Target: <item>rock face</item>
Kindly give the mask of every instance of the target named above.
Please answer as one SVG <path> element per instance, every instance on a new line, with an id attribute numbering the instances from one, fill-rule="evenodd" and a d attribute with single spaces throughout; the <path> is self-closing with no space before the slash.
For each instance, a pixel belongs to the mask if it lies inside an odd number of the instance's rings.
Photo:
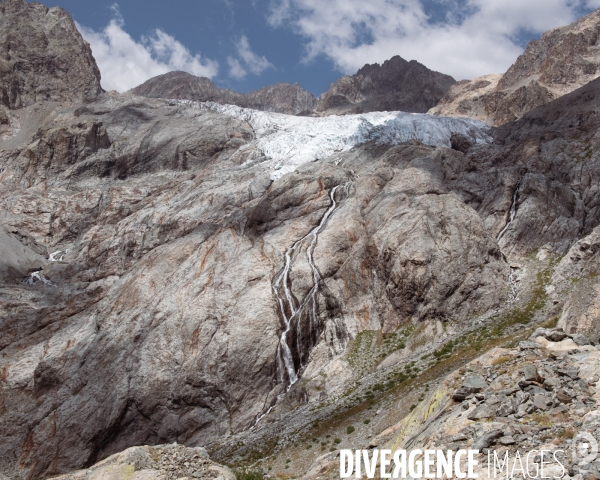
<path id="1" fill-rule="evenodd" d="M 474 118 L 496 126 L 495 120 L 490 118 L 490 115 L 495 114 L 496 105 L 489 101 L 489 106 L 485 99 L 492 98 L 499 82 L 503 74 L 490 74 L 470 80 L 461 80 L 452 85 L 436 106 L 430 109 L 427 113 L 434 115 L 446 116 L 465 117 Z"/>
<path id="2" fill-rule="evenodd" d="M 569 25 L 549 30 L 540 39 L 530 42 L 526 50 L 503 76 L 491 75 L 456 83 L 429 113 L 436 115 L 465 116 L 478 119 L 492 125 L 500 125 L 520 118 L 529 111 L 581 87 L 600 75 L 598 56 L 600 52 L 598 37 L 600 30 L 600 9 Z"/>
<path id="3" fill-rule="evenodd" d="M 600 214 L 594 193 L 598 187 L 599 169 L 598 145 L 595 134 L 600 118 L 595 112 L 600 100 L 600 80 L 595 80 L 587 85 L 546 105 L 533 110 L 518 121 L 501 126 L 495 133 L 495 144 L 490 146 L 475 146 L 468 150 L 467 157 L 486 173 L 466 176 L 461 182 L 474 182 L 468 191 L 477 193 L 467 201 L 484 219 L 485 225 L 494 230 L 500 246 L 505 254 L 515 253 L 521 255 L 543 246 L 565 253 L 580 235 L 591 233 L 600 219 Z M 550 198 L 562 198 L 558 204 L 553 204 Z"/>
<path id="4" fill-rule="evenodd" d="M 203 102 L 208 101 L 223 104 L 229 104 L 258 110 L 296 115 L 312 111 L 317 104 L 317 100 L 311 93 L 304 90 L 297 84 L 292 85 L 281 83 L 263 88 L 246 94 L 242 94 L 226 89 L 217 88 L 210 79 L 203 77 L 197 77 L 186 72 L 176 71 L 155 77 L 130 91 L 132 94 L 150 98 L 155 98 L 189 100 Z"/>
<path id="5" fill-rule="evenodd" d="M 260 152 L 238 150 L 254 137 L 247 123 L 221 114 L 160 101 L 145 104 L 113 101 L 74 109 L 58 108 L 23 147 L 2 151 L 1 221 L 16 238 L 26 238 L 59 261 L 4 283 L 0 368 L 3 372 L 2 455 L 18 451 L 20 465 L 33 475 L 51 474 L 87 464 L 134 444 L 172 442 L 203 444 L 251 426 L 291 379 L 282 368 L 278 348 L 285 341 L 299 376 L 316 344 L 336 356 L 356 333 L 368 328 L 391 330 L 412 319 L 463 319 L 496 306 L 506 294 L 507 265 L 476 212 L 463 202 L 441 179 L 462 172 L 462 153 L 422 145 L 370 146 L 319 162 L 310 163 L 272 183 Z M 315 298 L 316 316 L 303 316 L 287 338 L 280 337 L 286 329 L 272 285 L 286 264 L 285 252 L 320 223 L 331 206 L 332 194 L 338 204 L 318 235 L 311 256 L 320 278 Z M 316 283 L 307 255 L 312 240 L 300 241 L 288 284 L 294 309 L 299 309 Z M 35 273 L 53 284 L 48 286 L 38 278 L 24 284 L 27 274 Z M 55 449 L 61 451 L 58 463 L 53 461 Z"/>
<path id="6" fill-rule="evenodd" d="M 100 73 L 92 55 L 89 45 L 84 41 L 68 13 L 58 7 L 50 9 L 36 2 L 28 4 L 23 0 L 4 0 L 0 5 L 0 77 L 0 104 L 9 109 L 17 109 L 41 101 L 87 102 L 95 100 L 102 91 L 100 84 Z M 0 124 L 4 116 L 0 114 Z"/>
<path id="7" fill-rule="evenodd" d="M 419 113 L 424 113 L 437 104 L 455 81 L 452 77 L 429 69 L 416 61 L 406 61 L 397 55 L 381 64 L 364 65 L 354 76 L 345 76 L 333 83 L 328 91 L 322 95 L 316 109 L 318 113 L 326 115 L 335 114 L 362 113 L 376 111 L 399 111 Z"/>
<path id="8" fill-rule="evenodd" d="M 570 280 L 570 288 L 567 293 L 567 300 L 558 324 L 567 332 L 574 334 L 578 333 L 597 338 L 600 333 L 600 282 L 596 279 L 600 273 L 600 229 L 597 227 L 588 235 L 573 245 L 557 267 L 554 275 L 556 282 Z"/>
<path id="9" fill-rule="evenodd" d="M 405 413 L 401 423 L 384 421 L 373 442 L 394 438 L 395 446 L 409 438 L 441 446 L 472 440 L 482 446 L 526 446 L 529 432 L 512 420 L 542 412 L 565 413 L 596 429 L 597 391 L 596 321 L 571 308 L 571 279 L 595 282 L 600 178 L 600 83 L 598 79 L 493 131 L 492 142 L 473 121 L 449 121 L 469 128 L 444 130 L 442 144 L 425 144 L 444 120 L 424 118 L 429 138 L 401 123 L 387 122 L 372 129 L 380 134 L 351 144 L 321 157 L 308 156 L 286 175 L 274 175 L 273 155 L 286 155 L 259 142 L 273 129 L 274 145 L 287 145 L 264 112 L 200 108 L 193 103 L 109 93 L 82 105 L 45 100 L 19 109 L 19 131 L 0 143 L 0 474 L 30 478 L 64 474 L 108 458 L 107 463 L 73 474 L 75 478 L 171 478 L 204 476 L 202 454 L 166 444 L 211 445 L 217 453 L 248 448 L 244 462 L 255 461 L 258 449 L 292 445 L 311 428 L 334 428 L 317 422 L 346 421 L 354 408 L 415 379 L 389 410 Z M 443 377 L 490 342 L 503 340 L 520 346 L 486 369 L 471 365 L 450 390 Z M 448 405 L 457 422 L 451 439 L 434 437 L 442 431 L 437 416 Z M 562 313 L 565 331 L 542 329 L 530 338 L 526 330 Z M 442 384 L 421 389 L 418 375 L 425 370 Z M 518 370 L 512 378 L 497 366 L 508 362 Z M 147 447 L 110 457 L 134 445 L 163 445 L 154 449 Z M 551 276 L 554 259 L 569 251 Z M 586 355 L 562 358 L 561 352 L 577 351 Z M 287 123 L 324 120 L 288 117 Z M 451 395 L 466 405 L 451 404 Z M 526 271 L 515 281 L 515 269 Z"/>
<path id="10" fill-rule="evenodd" d="M 20 275 L 6 276 L 2 288 L 1 338 L 2 404 L 0 423 L 4 436 L 0 457 L 17 452 L 20 467 L 31 476 L 54 474 L 92 463 L 132 445 L 174 442 L 197 446 L 248 428 L 273 404 L 294 376 L 330 364 L 362 330 L 391 332 L 414 321 L 429 322 L 443 320 L 466 326 L 476 313 L 497 309 L 510 294 L 509 269 L 500 250 L 515 259 L 537 248 L 565 251 L 582 232 L 599 224 L 594 193 L 600 179 L 596 141 L 599 80 L 526 116 L 518 123 L 498 130 L 495 144 L 472 145 L 463 152 L 411 142 L 396 146 L 369 144 L 304 165 L 272 182 L 267 158 L 251 143 L 256 134 L 249 124 L 231 116 L 161 100 L 134 101 L 122 96 L 80 107 L 56 106 L 20 143 L 8 139 L 1 153 L 0 219 L 16 245 L 11 249 L 44 253 L 41 264 L 17 264 Z M 279 281 L 291 258 L 285 283 L 290 299 L 281 306 Z M 302 395 L 301 380 L 287 395 Z"/>

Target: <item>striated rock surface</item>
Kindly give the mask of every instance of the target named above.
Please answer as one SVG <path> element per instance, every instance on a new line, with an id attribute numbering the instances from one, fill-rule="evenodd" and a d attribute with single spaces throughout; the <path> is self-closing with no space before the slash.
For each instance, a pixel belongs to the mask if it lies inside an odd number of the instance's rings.
<path id="1" fill-rule="evenodd" d="M 0 476 L 36 479 L 65 473 L 70 478 L 231 478 L 227 469 L 215 470 L 198 446 L 207 446 L 213 458 L 283 476 L 335 476 L 335 449 L 412 444 L 520 448 L 537 447 L 547 440 L 563 446 L 569 420 L 597 432 L 598 343 L 594 293 L 582 301 L 576 296 L 595 289 L 600 177 L 600 78 L 525 115 L 493 131 L 474 121 L 413 116 L 420 121 L 406 124 L 404 114 L 370 114 L 359 117 L 305 118 L 190 102 L 109 93 L 82 105 L 50 100 L 9 111 L 17 121 L 0 144 Z M 558 416 L 547 439 L 544 413 Z M 275 168 L 290 160 L 286 174 Z M 564 330 L 552 328 L 558 318 Z"/>
<path id="2" fill-rule="evenodd" d="M 499 81 L 502 77 L 502 74 L 490 74 L 470 80 L 461 80 L 452 85 L 441 99 L 437 105 L 430 109 L 427 113 L 432 115 L 462 117 L 467 117 L 479 120 L 494 125 L 495 121 L 490 119 L 490 116 L 496 113 L 495 108 L 497 106 L 490 101 L 486 103 L 485 99 L 491 98 L 496 90 Z"/>
<path id="3" fill-rule="evenodd" d="M 313 110 L 317 103 L 317 99 L 311 93 L 304 90 L 297 84 L 292 85 L 280 83 L 244 94 L 216 87 L 210 79 L 203 77 L 197 77 L 185 72 L 175 71 L 152 78 L 129 92 L 133 94 L 150 98 L 177 99 L 204 102 L 208 101 L 223 104 L 229 104 L 251 109 L 295 115 L 309 112 Z"/>
<path id="4" fill-rule="evenodd" d="M 468 116 L 496 126 L 519 119 L 527 112 L 575 90 L 599 76 L 600 72 L 598 36 L 600 32 L 600 9 L 569 25 L 553 29 L 544 33 L 540 40 L 533 40 L 522 54 L 503 76 L 489 75 L 472 80 L 459 82 L 450 88 L 446 94 L 435 107 L 429 110 L 429 114 L 452 116 Z"/>
<path id="5" fill-rule="evenodd" d="M 339 358 L 363 331 L 393 332 L 417 321 L 426 326 L 442 320 L 467 329 L 475 315 L 500 308 L 511 297 L 510 269 L 501 252 L 515 260 L 537 248 L 564 252 L 584 232 L 599 224 L 594 192 L 600 179 L 596 144 L 598 88 L 597 81 L 497 132 L 495 144 L 474 144 L 464 152 L 412 142 L 394 146 L 372 142 L 304 165 L 272 182 L 269 158 L 253 143 L 255 129 L 239 118 L 178 103 L 117 97 L 80 107 L 51 106 L 32 133 L 4 141 L 1 153 L 0 221 L 15 243 L 11 250 L 43 252 L 43 263 L 19 264 L 18 275 L 6 276 L 2 288 L 1 336 L 2 406 L 0 421 L 4 435 L 0 456 L 16 455 L 22 472 L 36 477 L 85 466 L 132 445 L 177 442 L 192 445 L 208 444 L 248 430 L 271 406 L 309 396 L 322 371 L 353 379 Z M 343 388 L 344 382 L 320 388 L 325 396 Z M 286 278 L 287 300 L 283 304 L 279 278 Z M 299 377 L 282 401 L 277 398 Z"/>
<path id="6" fill-rule="evenodd" d="M 573 334 L 577 333 L 597 338 L 600 333 L 600 283 L 597 278 L 600 273 L 600 229 L 597 227 L 588 235 L 574 244 L 558 265 L 554 275 L 556 282 L 567 281 L 566 295 L 567 300 L 558 324 L 567 332 Z"/>
<path id="7" fill-rule="evenodd" d="M 600 166 L 596 133 L 600 119 L 596 113 L 600 100 L 600 80 L 595 80 L 587 85 L 546 105 L 533 110 L 518 121 L 504 125 L 495 131 L 495 143 L 490 146 L 473 146 L 466 155 L 484 174 L 468 174 L 461 182 L 472 182 L 469 195 L 476 193 L 466 201 L 483 216 L 486 226 L 493 229 L 503 253 L 521 255 L 543 246 L 564 254 L 578 238 L 591 232 L 600 220 L 600 213 L 596 199 Z"/>
<path id="8" fill-rule="evenodd" d="M 395 56 L 381 64 L 364 65 L 354 76 L 344 76 L 331 85 L 330 89 L 322 95 L 315 111 L 322 115 L 329 115 L 352 114 L 379 111 L 399 111 L 419 113 L 424 113 L 437 104 L 455 81 L 452 77 L 429 69 L 415 60 L 409 62 L 398 56 Z"/>
<path id="9" fill-rule="evenodd" d="M 160 101 L 145 103 L 112 100 L 74 109 L 58 107 L 23 146 L 2 150 L 1 222 L 15 238 L 27 239 L 48 258 L 47 266 L 4 282 L 0 368 L 3 373 L 3 405 L 0 422 L 5 433 L 0 455 L 17 452 L 20 466 L 32 475 L 47 475 L 86 465 L 131 445 L 173 442 L 201 445 L 247 428 L 275 401 L 290 379 L 281 368 L 280 341 L 287 343 L 295 372 L 300 376 L 313 348 L 319 345 L 335 357 L 353 336 L 365 329 L 392 329 L 413 319 L 452 319 L 463 321 L 474 312 L 493 308 L 506 294 L 507 265 L 476 212 L 444 185 L 443 178 L 462 170 L 462 153 L 421 145 L 369 146 L 304 166 L 272 183 L 265 159 L 257 149 L 239 150 L 254 137 L 247 123 L 218 113 Z M 288 338 L 280 338 L 286 326 L 280 315 L 272 285 L 285 263 L 285 252 L 322 221 L 333 195 L 338 205 L 321 229 L 311 254 L 320 276 L 317 284 L 306 255 L 310 242 L 301 241 L 288 284 L 296 310 L 316 284 L 315 314 L 299 316 Z"/>
<path id="10" fill-rule="evenodd" d="M 0 104 L 9 109 L 15 109 L 30 105 L 38 101 L 84 102 L 95 100 L 102 91 L 100 84 L 100 73 L 94 60 L 88 43 L 84 41 L 68 13 L 59 7 L 50 9 L 36 2 L 27 4 L 24 0 L 4 0 L 0 5 Z M 0 125 L 7 123 L 6 111 L 0 111 Z"/>

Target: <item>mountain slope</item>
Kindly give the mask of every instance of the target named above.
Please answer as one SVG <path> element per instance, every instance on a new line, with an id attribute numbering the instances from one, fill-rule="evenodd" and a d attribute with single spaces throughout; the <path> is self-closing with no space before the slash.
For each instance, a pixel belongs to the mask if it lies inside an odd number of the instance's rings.
<path id="1" fill-rule="evenodd" d="M 295 115 L 313 110 L 317 102 L 316 98 L 310 93 L 304 90 L 297 84 L 292 85 L 281 83 L 243 94 L 216 87 L 208 78 L 195 76 L 185 72 L 176 71 L 152 78 L 130 91 L 132 94 L 150 98 L 177 99 L 203 102 L 208 101 L 224 104 L 228 104 L 265 111 Z"/>
<path id="2" fill-rule="evenodd" d="M 497 129 L 482 128 L 479 122 L 395 113 L 319 118 L 302 118 L 221 105 L 107 94 L 85 104 L 43 101 L 15 110 L 22 122 L 16 134 L 0 142 L 0 237 L 9 260 L 0 265 L 0 475 L 36 479 L 86 467 L 134 445 L 182 444 L 209 447 L 214 459 L 280 474 L 319 476 L 336 448 L 358 448 L 402 442 L 402 426 L 410 423 L 425 441 L 439 440 L 414 419 L 445 394 L 448 375 L 494 347 L 510 347 L 529 336 L 538 325 L 558 322 L 581 344 L 597 342 L 597 294 L 600 163 L 600 79 Z M 182 458 L 192 458 L 182 466 L 162 447 L 145 459 L 156 472 L 195 474 L 197 453 L 170 446 Z M 564 380 L 569 391 L 579 386 L 572 418 L 582 419 L 595 408 L 588 385 Z M 560 398 L 544 395 L 523 418 L 523 427 L 539 421 L 542 410 Z M 456 413 L 474 407 L 471 396 L 463 408 L 446 396 L 443 403 Z M 489 422 L 483 422 L 460 441 L 478 438 Z M 105 473 L 104 465 L 74 474 L 78 477 Z M 137 475 L 134 458 L 121 472 Z M 121 465 L 131 452 L 108 461 Z M 283 176 L 277 166 L 292 167 Z M 513 386 L 504 376 L 498 384 Z"/>
<path id="3" fill-rule="evenodd" d="M 600 10 L 598 10 L 565 27 L 555 28 L 544 33 L 540 40 L 531 41 L 524 52 L 501 78 L 488 76 L 458 83 L 450 88 L 438 105 L 427 112 L 434 115 L 465 116 L 477 119 L 496 126 L 521 118 L 524 114 L 536 107 L 545 104 L 586 84 L 600 75 L 600 46 L 599 42 L 600 28 Z"/>

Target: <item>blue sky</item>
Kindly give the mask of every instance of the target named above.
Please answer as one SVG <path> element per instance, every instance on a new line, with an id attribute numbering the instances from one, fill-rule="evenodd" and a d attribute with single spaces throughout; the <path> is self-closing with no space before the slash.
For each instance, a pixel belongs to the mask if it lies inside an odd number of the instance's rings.
<path id="1" fill-rule="evenodd" d="M 90 44 L 101 69 L 104 88 L 124 91 L 157 74 L 176 69 L 209 77 L 219 86 L 245 92 L 278 82 L 297 83 L 317 96 L 342 74 L 352 74 L 365 63 L 378 63 L 397 54 L 409 60 L 415 59 L 431 68 L 461 79 L 505 71 L 523 50 L 529 40 L 537 38 L 547 29 L 567 24 L 600 6 L 600 0 L 428 0 L 175 0 L 168 1 L 138 0 L 59 0 L 59 5 L 69 11 Z"/>

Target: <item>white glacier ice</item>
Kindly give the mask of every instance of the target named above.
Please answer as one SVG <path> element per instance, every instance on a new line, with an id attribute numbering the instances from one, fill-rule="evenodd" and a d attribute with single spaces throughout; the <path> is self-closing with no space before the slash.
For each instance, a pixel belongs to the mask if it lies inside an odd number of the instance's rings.
<path id="1" fill-rule="evenodd" d="M 294 170 L 304 163 L 327 157 L 337 152 L 346 151 L 357 145 L 368 141 L 375 140 L 380 143 L 395 144 L 412 140 L 417 140 L 428 145 L 450 147 L 450 138 L 455 132 L 464 135 L 474 143 L 486 143 L 491 141 L 489 126 L 481 122 L 465 118 L 454 118 L 402 112 L 374 112 L 345 116 L 305 117 L 253 110 L 231 105 L 223 105 L 210 102 L 179 101 L 183 103 L 198 108 L 213 110 L 248 122 L 254 130 L 256 137 L 254 144 L 270 159 L 271 175 L 274 179 Z"/>

